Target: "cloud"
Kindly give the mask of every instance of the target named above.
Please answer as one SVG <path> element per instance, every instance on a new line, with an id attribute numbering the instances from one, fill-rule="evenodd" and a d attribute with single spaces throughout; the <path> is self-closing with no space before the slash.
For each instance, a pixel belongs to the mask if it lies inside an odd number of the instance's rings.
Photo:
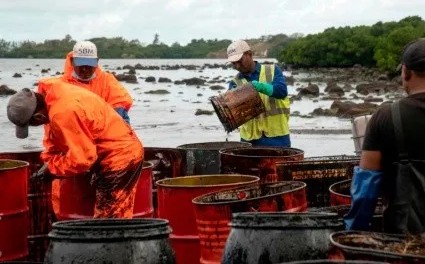
<path id="1" fill-rule="evenodd" d="M 398 1 L 392 0 L 299 0 L 295 1 L 285 0 L 269 0 L 265 1 L 243 0 L 106 0 L 91 1 L 81 0 L 66 1 L 44 0 L 31 1 L 23 0 L 3 1 L 0 7 L 0 23 L 4 25 L 0 31 L 0 37 L 9 41 L 16 40 L 30 40 L 39 41 L 62 38 L 68 33 L 77 40 L 95 37 L 115 37 L 120 36 L 129 40 L 138 39 L 142 42 L 151 43 L 156 32 L 160 35 L 160 41 L 170 44 L 174 42 L 185 44 L 194 39 L 227 39 L 252 38 L 270 34 L 317 33 L 329 27 L 371 25 L 379 21 L 397 21 L 408 16 L 418 15 L 425 19 L 425 1 L 421 0 Z"/>

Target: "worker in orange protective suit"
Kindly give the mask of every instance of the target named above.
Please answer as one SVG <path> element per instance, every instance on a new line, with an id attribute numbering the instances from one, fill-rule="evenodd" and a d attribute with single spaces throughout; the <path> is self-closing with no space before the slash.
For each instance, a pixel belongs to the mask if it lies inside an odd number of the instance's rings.
<path id="1" fill-rule="evenodd" d="M 48 78 L 40 80 L 38 84 L 38 92 L 44 93 L 51 88 L 53 83 L 59 79 L 86 89 L 91 91 L 101 97 L 117 111 L 126 122 L 130 123 L 128 112 L 133 102 L 133 100 L 128 92 L 116 79 L 113 75 L 104 71 L 99 67 L 98 62 L 97 48 L 95 44 L 89 41 L 80 41 L 75 44 L 73 50 L 67 54 L 64 69 L 64 74 L 60 77 Z M 59 209 L 55 205 L 59 204 L 59 180 L 53 180 L 52 185 L 52 193 L 53 209 L 57 214 Z M 46 138 L 49 133 L 49 126 L 47 123 L 44 128 L 45 130 L 43 144 L 46 150 L 42 154 L 42 158 L 50 147 L 48 139 Z"/>
<path id="2" fill-rule="evenodd" d="M 83 41 L 75 43 L 73 50 L 67 54 L 64 69 L 64 74 L 59 79 L 86 89 L 91 91 L 101 97 L 108 103 L 129 123 L 130 121 L 128 114 L 128 112 L 132 105 L 133 100 L 128 92 L 113 75 L 102 70 L 98 64 L 98 60 L 97 49 L 94 43 L 87 41 Z M 39 80 L 38 87 L 38 92 L 43 93 L 52 86 L 50 84 L 52 79 L 58 79 L 58 77 L 50 78 Z"/>
<path id="3" fill-rule="evenodd" d="M 142 144 L 133 130 L 117 113 L 114 109 L 101 98 L 93 93 L 62 81 L 51 82 L 52 87 L 43 94 L 24 89 L 11 97 L 8 103 L 7 112 L 9 120 L 15 124 L 17 137 L 22 138 L 28 136 L 28 125 L 36 125 L 49 124 L 50 128 L 48 138 L 51 145 L 42 157 L 47 166 L 49 172 L 60 177 L 70 177 L 83 174 L 92 175 L 91 181 L 96 190 L 94 217 L 99 218 L 131 218 L 133 214 L 134 199 L 138 178 L 141 172 L 144 152 Z"/>

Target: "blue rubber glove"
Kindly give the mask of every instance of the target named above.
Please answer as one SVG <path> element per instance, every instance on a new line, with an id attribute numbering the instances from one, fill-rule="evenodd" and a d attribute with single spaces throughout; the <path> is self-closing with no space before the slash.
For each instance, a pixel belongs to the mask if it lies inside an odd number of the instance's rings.
<path id="1" fill-rule="evenodd" d="M 115 108 L 115 110 L 129 125 L 130 123 L 130 119 L 128 115 L 128 113 L 124 108 L 120 107 L 119 108 Z"/>
<path id="2" fill-rule="evenodd" d="M 257 90 L 260 93 L 270 96 L 273 94 L 273 85 L 268 83 L 259 82 L 255 80 L 254 80 L 251 82 L 256 91 Z"/>
<path id="3" fill-rule="evenodd" d="M 365 231 L 369 230 L 369 225 L 373 216 L 378 198 L 380 194 L 383 172 L 381 171 L 377 171 L 362 169 L 357 166 L 354 169 L 354 173 L 351 186 L 351 193 L 352 201 L 350 210 L 344 218 L 345 226 L 347 230 L 361 230 Z"/>

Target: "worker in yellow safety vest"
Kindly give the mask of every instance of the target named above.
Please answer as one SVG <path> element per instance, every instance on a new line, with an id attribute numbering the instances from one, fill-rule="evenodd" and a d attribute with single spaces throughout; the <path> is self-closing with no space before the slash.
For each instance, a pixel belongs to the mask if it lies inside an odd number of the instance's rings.
<path id="1" fill-rule="evenodd" d="M 237 40 L 228 46 L 227 51 L 228 61 L 232 63 L 235 69 L 239 72 L 229 84 L 229 90 L 244 84 L 249 83 L 260 93 L 261 100 L 263 101 L 266 111 L 260 115 L 240 126 L 240 131 L 241 141 L 249 142 L 254 146 L 276 146 L 289 147 L 291 146 L 289 126 L 290 102 L 288 95 L 285 78 L 280 68 L 274 64 L 262 64 L 253 60 L 253 54 L 251 49 L 247 42 L 243 40 Z"/>

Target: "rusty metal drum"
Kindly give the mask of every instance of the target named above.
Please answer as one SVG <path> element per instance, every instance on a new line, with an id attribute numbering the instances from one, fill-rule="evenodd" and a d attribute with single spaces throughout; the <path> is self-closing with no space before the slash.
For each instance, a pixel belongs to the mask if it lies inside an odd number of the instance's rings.
<path id="1" fill-rule="evenodd" d="M 333 184 L 345 180 L 351 179 L 353 175 L 353 170 L 354 166 L 358 165 L 360 160 L 358 156 L 342 155 L 338 155 L 334 156 L 326 156 L 305 158 L 304 160 L 289 162 L 276 162 L 277 172 L 279 180 L 293 180 L 302 181 L 307 184 L 307 194 L 309 207 L 326 207 L 330 206 L 330 196 L 329 187 Z"/>
<path id="2" fill-rule="evenodd" d="M 157 181 L 158 195 L 158 217 L 169 220 L 170 225 L 173 231 L 170 237 L 173 248 L 176 254 L 176 259 L 177 263 L 199 263 L 200 255 L 200 247 L 194 207 L 192 203 L 192 199 L 198 196 L 214 191 L 227 189 L 235 187 L 252 185 L 258 183 L 259 178 L 251 175 L 222 175 L 198 175 L 165 179 Z"/>
<path id="3" fill-rule="evenodd" d="M 183 150 L 186 155 L 186 176 L 195 175 L 205 175 L 209 174 L 211 175 L 220 173 L 220 150 L 232 148 L 245 148 L 250 147 L 253 145 L 247 142 L 229 141 L 224 141 L 220 142 L 205 142 L 186 144 L 178 146 L 177 148 Z"/>
<path id="4" fill-rule="evenodd" d="M 220 172 L 224 174 L 235 173 L 254 175 L 259 177 L 261 183 L 274 182 L 279 181 L 275 163 L 281 162 L 298 161 L 304 160 L 304 151 L 299 149 L 293 148 L 269 147 L 254 147 L 252 148 L 242 148 L 224 149 L 220 151 L 220 162 L 221 160 Z"/>
<path id="5" fill-rule="evenodd" d="M 235 188 L 228 190 L 218 191 L 196 197 L 192 202 L 195 208 L 196 220 L 201 248 L 201 263 L 205 264 L 210 263 L 220 263 L 230 228 L 229 224 L 233 213 L 248 212 L 275 212 L 279 211 L 290 212 L 301 212 L 307 210 L 307 204 L 305 188 L 306 184 L 302 182 L 292 181 L 285 182 L 265 183 L 255 186 L 249 187 Z"/>
<path id="6" fill-rule="evenodd" d="M 251 84 L 245 84 L 220 95 L 211 97 L 210 100 L 218 117 L 226 132 L 230 132 L 252 119 L 265 112 L 265 107 L 257 91 L 253 88 Z"/>

